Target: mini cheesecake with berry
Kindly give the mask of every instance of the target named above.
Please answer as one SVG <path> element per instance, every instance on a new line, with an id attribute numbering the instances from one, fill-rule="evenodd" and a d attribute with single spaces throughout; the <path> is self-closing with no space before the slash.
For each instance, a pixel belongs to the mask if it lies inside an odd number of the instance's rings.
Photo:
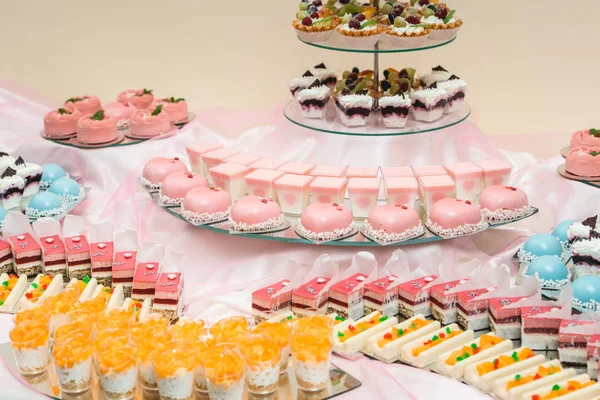
<path id="1" fill-rule="evenodd" d="M 457 32 L 463 24 L 463 21 L 455 16 L 456 10 L 453 10 L 447 7 L 445 3 L 439 3 L 437 4 L 428 4 L 420 10 L 423 16 L 422 22 L 429 25 L 431 30 L 430 38 L 434 40 L 449 40 L 456 36 Z M 431 3 L 427 0 L 420 0 L 419 3 Z"/>
<path id="2" fill-rule="evenodd" d="M 427 40 L 430 35 L 431 30 L 428 24 L 422 23 L 420 14 L 408 14 L 404 18 L 394 12 L 388 15 L 388 19 L 391 25 L 385 29 L 385 34 L 392 44 L 393 46 L 401 48 L 411 48 L 423 45 Z M 395 7 L 398 10 L 403 7 L 400 5 Z"/>
<path id="3" fill-rule="evenodd" d="M 380 92 L 379 105 L 385 126 L 389 128 L 401 128 L 405 126 L 412 102 L 410 98 L 409 93 L 412 87 L 415 71 L 413 68 L 405 68 L 398 72 L 392 68 L 384 70 L 384 75 L 386 79 L 381 81 L 380 86 Z"/>
<path id="4" fill-rule="evenodd" d="M 344 41 L 348 47 L 355 48 L 371 48 L 375 46 L 384 30 L 383 26 L 375 19 L 368 19 L 363 12 L 355 15 L 347 14 L 342 17 L 342 22 L 336 29 L 340 36 Z"/>
<path id="5" fill-rule="evenodd" d="M 318 119 L 322 119 L 326 116 L 327 107 L 331 93 L 330 89 L 322 83 L 319 79 L 315 79 L 306 89 L 299 89 L 294 93 L 300 107 L 302 115 L 306 118 Z"/>
<path id="6" fill-rule="evenodd" d="M 296 19 L 291 24 L 296 31 L 298 36 L 302 41 L 312 43 L 324 42 L 330 37 L 341 21 L 330 8 L 324 7 L 321 0 L 314 0 L 310 2 L 301 2 L 299 5 L 299 10 L 296 15 Z"/>
<path id="7" fill-rule="evenodd" d="M 162 105 L 164 110 L 167 112 L 169 119 L 172 124 L 186 122 L 188 118 L 188 106 L 185 98 L 177 98 L 173 97 L 160 99 L 155 100 L 154 105 L 155 108 L 160 105 Z"/>
<path id="8" fill-rule="evenodd" d="M 373 71 L 367 70 L 360 72 L 357 67 L 350 71 L 345 71 L 343 75 L 343 80 L 338 82 L 335 89 L 335 101 L 338 111 L 338 115 L 341 121 L 345 126 L 352 127 L 365 126 L 370 115 L 374 104 L 374 99 L 377 95 L 373 81 Z"/>

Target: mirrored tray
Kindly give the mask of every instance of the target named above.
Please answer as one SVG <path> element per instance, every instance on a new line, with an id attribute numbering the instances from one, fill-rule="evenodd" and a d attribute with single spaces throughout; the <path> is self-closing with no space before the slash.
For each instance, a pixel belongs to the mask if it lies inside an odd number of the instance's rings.
<path id="1" fill-rule="evenodd" d="M 557 173 L 567 179 L 577 181 L 582 183 L 596 188 L 600 188 L 600 177 L 592 177 L 594 178 L 587 177 L 583 177 L 576 175 L 570 173 L 566 171 L 565 164 L 563 163 L 557 167 Z"/>
<path id="2" fill-rule="evenodd" d="M 284 114 L 287 119 L 293 123 L 305 128 L 332 134 L 359 136 L 395 136 L 416 134 L 434 131 L 444 129 L 458 124 L 466 120 L 471 113 L 471 109 L 468 103 L 464 103 L 459 110 L 450 114 L 444 114 L 441 119 L 430 123 L 415 120 L 412 114 L 409 114 L 405 127 L 401 128 L 387 128 L 384 124 L 379 112 L 372 111 L 367 121 L 367 125 L 362 127 L 347 127 L 338 119 L 336 106 L 331 101 L 328 105 L 326 119 L 310 119 L 302 116 L 300 107 L 295 101 L 291 101 L 284 107 Z"/>
<path id="3" fill-rule="evenodd" d="M 235 236 L 274 241 L 281 242 L 305 244 L 314 245 L 315 243 L 300 236 L 294 231 L 299 219 L 300 218 L 286 215 L 286 219 L 290 222 L 290 227 L 285 230 L 276 232 L 260 234 L 240 233 L 236 233 Z M 382 247 L 382 245 L 367 238 L 359 233 L 344 239 L 320 243 L 317 245 L 343 246 L 378 247 Z M 397 242 L 387 245 L 390 247 L 425 243 L 451 239 L 446 239 L 431 232 L 426 229 L 425 234 L 416 238 L 401 242 Z M 191 225 L 204 229 L 224 234 L 230 235 L 230 226 L 228 221 L 211 224 L 201 225 Z M 165 211 L 178 218 L 189 223 L 180 213 L 180 207 L 161 207 Z M 524 219 L 536 214 L 539 210 L 532 206 L 531 213 L 525 217 L 520 219 L 507 222 L 494 223 L 490 228 L 501 226 Z M 158 192 L 148 193 L 154 202 L 160 206 Z M 363 224 L 359 221 L 355 221 L 360 228 Z"/>

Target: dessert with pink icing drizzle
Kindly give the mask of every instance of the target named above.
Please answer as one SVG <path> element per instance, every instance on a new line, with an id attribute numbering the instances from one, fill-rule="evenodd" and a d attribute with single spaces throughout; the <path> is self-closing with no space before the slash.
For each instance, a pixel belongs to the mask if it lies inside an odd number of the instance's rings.
<path id="1" fill-rule="evenodd" d="M 130 127 L 131 119 L 133 115 L 137 110 L 133 105 L 116 102 L 111 103 L 107 104 L 103 108 L 106 114 L 114 118 L 117 122 L 117 129 L 126 129 Z"/>
<path id="2" fill-rule="evenodd" d="M 404 177 L 385 177 L 385 187 L 387 195 L 387 203 L 392 205 L 399 204 L 405 204 L 411 207 L 415 207 L 416 200 L 418 195 L 418 183 L 417 178 L 410 176 Z"/>
<path id="3" fill-rule="evenodd" d="M 311 176 L 290 174 L 286 174 L 276 180 L 274 184 L 280 206 L 282 210 L 285 214 L 301 215 L 303 211 L 308 204 L 310 199 L 310 183 L 314 178 Z"/>
<path id="4" fill-rule="evenodd" d="M 222 189 L 217 187 L 198 187 L 189 191 L 185 197 L 181 207 L 181 215 L 187 220 L 193 223 L 198 224 L 222 220 L 226 219 L 229 215 L 230 208 L 232 203 L 230 195 Z"/>
<path id="5" fill-rule="evenodd" d="M 246 186 L 249 194 L 272 199 L 279 203 L 276 190 L 275 189 L 274 182 L 285 173 L 282 171 L 262 169 L 258 169 L 245 176 Z"/>
<path id="6" fill-rule="evenodd" d="M 94 114 L 87 114 L 80 118 L 77 123 L 77 138 L 79 142 L 86 144 L 96 144 L 107 143 L 115 140 L 118 138 L 117 127 L 117 121 L 113 118 L 111 116 L 105 115 L 103 110 L 99 110 Z"/>
<path id="7" fill-rule="evenodd" d="M 187 168 L 183 162 L 176 157 L 174 158 L 156 157 L 149 160 L 145 165 L 142 174 L 141 181 L 143 185 L 152 189 L 156 190 L 160 189 L 165 178 L 171 174 L 177 172 L 187 172 Z"/>
<path id="8" fill-rule="evenodd" d="M 131 134 L 141 138 L 152 138 L 168 132 L 171 130 L 171 125 L 168 113 L 164 110 L 162 105 L 159 105 L 152 109 L 139 110 L 135 112 L 131 118 Z"/>
<path id="9" fill-rule="evenodd" d="M 121 92 L 118 96 L 117 101 L 124 104 L 131 104 L 138 109 L 144 109 L 149 108 L 153 101 L 154 101 L 154 97 L 151 90 L 145 89 L 140 89 L 138 90 L 128 90 Z"/>
<path id="10" fill-rule="evenodd" d="M 97 112 L 102 108 L 100 100 L 95 96 L 86 95 L 78 97 L 73 97 L 69 99 L 64 103 L 64 107 L 73 110 L 77 110 L 83 115 L 89 114 L 93 114 Z"/>
<path id="11" fill-rule="evenodd" d="M 197 187 L 208 187 L 208 183 L 205 178 L 198 174 L 183 172 L 176 172 L 167 176 L 164 180 L 159 192 L 159 197 L 162 203 L 168 206 L 176 206 L 181 204 L 189 191 Z"/>
<path id="12" fill-rule="evenodd" d="M 171 123 L 178 123 L 187 121 L 188 117 L 188 107 L 187 103 L 184 98 L 179 98 L 169 97 L 171 98 L 156 99 L 154 102 L 154 107 L 161 105 L 168 115 Z"/>
<path id="13" fill-rule="evenodd" d="M 508 186 L 492 185 L 483 190 L 479 197 L 479 203 L 484 215 L 488 222 L 509 221 L 518 218 L 522 218 L 528 215 L 531 211 L 529 204 L 527 195 L 520 189 Z"/>
<path id="14" fill-rule="evenodd" d="M 348 181 L 345 177 L 332 177 L 318 176 L 310 183 L 310 189 L 312 193 L 312 201 L 320 203 L 343 203 L 344 198 Z"/>
<path id="15" fill-rule="evenodd" d="M 186 152 L 188 156 L 190 163 L 191 167 L 191 171 L 195 173 L 201 174 L 206 177 L 208 177 L 208 172 L 205 166 L 202 158 L 202 154 L 210 152 L 218 149 L 222 147 L 219 144 L 205 141 L 202 141 L 186 147 Z"/>
<path id="16" fill-rule="evenodd" d="M 321 241 L 330 241 L 339 239 L 348 236 L 354 231 L 355 227 L 354 221 L 351 212 L 346 206 L 335 203 L 331 204 L 327 203 L 314 203 L 306 207 L 295 230 L 303 237 L 310 240 Z"/>
<path id="17" fill-rule="evenodd" d="M 82 117 L 81 112 L 76 109 L 59 108 L 46 114 L 44 118 L 44 132 L 47 137 L 54 138 L 61 138 L 77 133 L 77 120 Z"/>
<path id="18" fill-rule="evenodd" d="M 446 198 L 436 202 L 432 208 L 428 216 L 427 227 L 433 232 L 438 235 L 446 237 L 454 237 L 472 233 L 477 231 L 486 227 L 486 223 L 482 217 L 482 211 L 478 205 L 468 200 L 465 201 L 457 199 Z"/>
<path id="19" fill-rule="evenodd" d="M 469 162 L 464 162 L 455 164 L 443 165 L 455 182 L 456 197 L 465 200 L 475 201 L 480 190 L 483 173 L 482 169 L 473 163 Z"/>
<path id="20" fill-rule="evenodd" d="M 420 188 L 420 193 L 423 205 L 426 211 L 429 213 L 436 202 L 445 198 L 454 198 L 455 188 L 454 180 L 448 175 L 438 175 L 434 176 L 422 176 L 419 178 Z"/>
<path id="21" fill-rule="evenodd" d="M 596 177 L 600 176 L 600 146 L 596 147 L 583 147 L 571 149 L 567 155 L 565 166 L 567 172 L 584 177 Z"/>
<path id="22" fill-rule="evenodd" d="M 382 204 L 374 208 L 369 214 L 364 226 L 365 234 L 369 237 L 384 242 L 397 242 L 410 239 L 418 236 L 424 234 L 424 228 L 418 214 L 413 208 L 406 205 L 398 205 Z"/>
<path id="23" fill-rule="evenodd" d="M 507 185 L 509 176 L 512 168 L 511 165 L 504 161 L 499 159 L 493 159 L 491 160 L 477 161 L 475 164 L 479 166 L 483 170 L 483 174 L 484 188 L 492 185 Z"/>
<path id="24" fill-rule="evenodd" d="M 371 210 L 377 206 L 380 183 L 380 178 L 350 178 L 347 188 L 350 199 L 350 201 L 353 217 L 362 219 L 367 218 Z"/>
<path id="25" fill-rule="evenodd" d="M 235 202 L 246 195 L 246 185 L 244 177 L 253 170 L 252 169 L 244 165 L 231 162 L 226 162 L 210 169 L 209 172 L 212 178 L 214 185 L 222 188 L 230 194 L 232 202 Z"/>
<path id="26" fill-rule="evenodd" d="M 250 195 L 242 198 L 233 205 L 229 219 L 231 228 L 237 231 L 244 232 L 259 232 L 280 227 L 285 222 L 284 217 L 278 204 L 271 199 L 262 198 L 257 196 Z"/>
<path id="27" fill-rule="evenodd" d="M 600 129 L 588 129 L 575 132 L 571 137 L 570 145 L 570 149 L 584 146 L 591 147 L 600 147 Z"/>

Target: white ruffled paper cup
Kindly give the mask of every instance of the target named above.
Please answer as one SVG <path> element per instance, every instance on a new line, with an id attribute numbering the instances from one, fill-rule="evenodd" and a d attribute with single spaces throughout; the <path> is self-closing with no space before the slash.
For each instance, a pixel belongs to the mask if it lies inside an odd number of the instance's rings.
<path id="1" fill-rule="evenodd" d="M 430 34 L 419 36 L 401 36 L 390 34 L 386 34 L 387 37 L 392 46 L 398 48 L 414 48 L 419 47 L 425 44 L 430 37 Z"/>
<path id="2" fill-rule="evenodd" d="M 312 32 L 308 32 L 296 29 L 297 34 L 300 39 L 305 42 L 312 43 L 319 43 L 327 41 L 330 38 L 334 31 L 334 28 L 326 31 Z"/>
<path id="3" fill-rule="evenodd" d="M 434 29 L 436 28 L 431 29 L 429 36 L 430 39 L 435 40 L 449 40 L 456 36 L 461 27 L 460 26 L 455 28 L 449 29 Z"/>
<path id="4" fill-rule="evenodd" d="M 378 34 L 367 36 L 349 36 L 339 33 L 347 47 L 357 49 L 370 49 L 374 48 L 382 34 Z"/>

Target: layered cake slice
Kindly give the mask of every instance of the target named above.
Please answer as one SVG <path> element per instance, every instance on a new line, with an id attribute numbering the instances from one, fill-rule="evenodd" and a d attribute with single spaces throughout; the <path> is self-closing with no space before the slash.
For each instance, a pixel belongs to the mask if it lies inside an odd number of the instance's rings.
<path id="1" fill-rule="evenodd" d="M 131 297 L 137 253 L 136 251 L 121 251 L 115 253 L 112 265 L 112 283 L 113 287 L 116 285 L 122 285 L 125 297 Z"/>
<path id="2" fill-rule="evenodd" d="M 82 279 L 87 276 L 89 277 L 93 276 L 91 270 L 92 266 L 89 243 L 85 235 L 73 235 L 75 236 L 65 237 L 65 241 L 69 274 L 70 278 Z"/>
<path id="3" fill-rule="evenodd" d="M 430 289 L 430 294 L 431 310 L 434 319 L 445 325 L 457 322 L 457 293 L 452 291 L 452 289 L 466 282 L 466 279 L 460 279 L 438 284 L 434 284 Z"/>
<path id="4" fill-rule="evenodd" d="M 380 187 L 380 178 L 350 178 L 347 188 L 350 200 L 353 217 L 363 219 L 368 217 L 371 210 L 377 206 Z"/>
<path id="5" fill-rule="evenodd" d="M 342 91 L 337 97 L 335 102 L 338 110 L 338 115 L 341 121 L 345 126 L 352 127 L 365 126 L 374 104 L 373 96 L 372 98 L 370 94 L 361 94 Z"/>
<path id="6" fill-rule="evenodd" d="M 489 323 L 488 298 L 479 299 L 480 296 L 493 290 L 496 288 L 480 288 L 457 293 L 457 319 L 459 326 L 464 329 L 480 330 L 489 328 Z"/>
<path id="7" fill-rule="evenodd" d="M 24 181 L 25 185 L 23 195 L 25 197 L 29 197 L 34 195 L 39 192 L 42 175 L 42 167 L 36 164 L 31 163 L 27 163 L 20 157 L 14 162 L 17 169 L 17 173 Z"/>
<path id="8" fill-rule="evenodd" d="M 351 319 L 346 320 L 334 326 L 333 335 L 333 351 L 340 353 L 356 353 L 365 349 L 367 345 L 367 341 L 369 337 L 390 328 L 398 323 L 397 317 L 387 317 L 383 316 L 378 312 L 374 312 L 355 321 Z"/>
<path id="9" fill-rule="evenodd" d="M 548 306 L 529 306 L 521 308 L 521 321 L 522 325 L 521 336 L 522 345 L 528 346 L 536 350 L 558 350 L 558 338 L 561 318 L 552 315 L 553 312 L 559 311 L 558 307 Z"/>
<path id="10" fill-rule="evenodd" d="M 438 88 L 436 84 L 433 85 L 425 89 L 414 91 L 412 91 L 410 96 L 412 101 L 412 110 L 414 118 L 418 121 L 431 122 L 438 120 L 442 117 L 446 108 L 448 101 L 448 95 L 444 89 Z"/>
<path id="11" fill-rule="evenodd" d="M 161 272 L 157 281 L 152 310 L 155 312 L 163 314 L 171 321 L 179 319 L 182 315 L 184 303 L 183 290 L 184 283 L 183 274 L 180 272 Z"/>
<path id="12" fill-rule="evenodd" d="M 283 290 L 291 281 L 284 279 L 255 291 L 252 294 L 252 314 L 255 324 L 257 324 L 270 318 L 275 315 L 291 310 L 292 290 Z"/>
<path id="13" fill-rule="evenodd" d="M 315 79 L 307 88 L 296 90 L 295 96 L 300 106 L 301 112 L 303 117 L 308 118 L 321 119 L 325 117 L 328 102 L 331 96 L 331 92 L 330 88 L 324 85 L 319 79 Z"/>
<path id="14" fill-rule="evenodd" d="M 463 103 L 464 105 L 466 95 L 467 87 L 467 82 L 453 74 L 447 81 L 437 83 L 437 86 L 442 89 L 445 90 L 448 97 L 445 113 L 451 113 L 460 110 Z"/>
<path id="15" fill-rule="evenodd" d="M 51 276 L 61 274 L 66 282 L 68 273 L 67 269 L 66 250 L 65 246 L 59 235 L 53 235 L 51 236 L 41 237 L 40 241 L 42 249 L 43 269 L 45 274 Z"/>
<path id="16" fill-rule="evenodd" d="M 378 279 L 372 282 L 365 284 L 363 301 L 364 305 L 364 313 L 369 314 L 375 311 L 379 311 L 382 315 L 390 317 L 397 315 L 399 311 L 398 302 L 398 287 L 392 284 L 397 280 L 397 276 L 389 275 Z"/>
<path id="17" fill-rule="evenodd" d="M 194 173 L 200 174 L 205 177 L 208 177 L 208 173 L 203 161 L 202 155 L 211 151 L 221 148 L 221 145 L 213 142 L 202 141 L 186 147 L 185 149 L 189 159 L 191 170 Z"/>
<path id="18" fill-rule="evenodd" d="M 431 275 L 411 280 L 407 282 L 403 283 L 398 286 L 398 292 L 399 314 L 406 318 L 410 318 L 417 314 L 422 314 L 427 317 L 431 315 L 429 284 L 437 279 L 437 275 Z"/>
<path id="19" fill-rule="evenodd" d="M 9 273 L 13 272 L 13 263 L 14 263 L 11 245 L 7 242 L 0 239 L 0 273 Z"/>
<path id="20" fill-rule="evenodd" d="M 21 200 L 25 187 L 25 181 L 17 174 L 16 170 L 10 167 L 7 167 L 0 177 L 0 200 L 2 200 L 2 206 L 6 209 L 19 208 Z"/>
<path id="21" fill-rule="evenodd" d="M 560 361 L 564 363 L 573 364 L 583 366 L 587 365 L 587 344 L 595 333 L 600 331 L 600 324 L 595 321 L 579 319 L 566 319 L 561 321 L 559 329 L 559 337 L 558 352 Z"/>
<path id="22" fill-rule="evenodd" d="M 335 313 L 345 319 L 357 320 L 363 317 L 364 313 L 364 305 L 363 301 L 364 295 L 364 287 L 363 283 L 367 277 L 361 273 L 357 273 L 332 285 L 329 289 L 329 302 L 327 310 L 327 314 Z"/>
<path id="23" fill-rule="evenodd" d="M 332 278 L 324 277 L 316 277 L 292 291 L 292 312 L 299 317 L 316 315 L 317 314 L 325 314 L 327 310 L 328 300 L 328 285 Z"/>
<path id="24" fill-rule="evenodd" d="M 144 301 L 146 299 L 154 300 L 157 282 L 160 270 L 160 266 L 158 262 L 142 262 L 137 265 L 134 275 L 132 290 L 132 299 L 140 301 Z"/>
<path id="25" fill-rule="evenodd" d="M 600 361 L 600 334 L 594 334 L 590 339 L 587 344 L 586 348 L 587 360 L 587 367 L 588 373 L 592 379 L 598 379 L 598 369 Z"/>
<path id="26" fill-rule="evenodd" d="M 92 276 L 102 285 L 110 287 L 112 286 L 112 270 L 114 251 L 114 243 L 110 240 L 105 242 L 91 243 L 90 248 L 91 264 Z"/>
<path id="27" fill-rule="evenodd" d="M 527 298 L 528 297 L 497 297 L 489 299 L 488 306 L 490 318 L 489 322 L 491 330 L 496 333 L 497 336 L 508 339 L 517 340 L 521 338 L 521 308 L 517 305 L 513 305 L 516 303 Z"/>
<path id="28" fill-rule="evenodd" d="M 11 243 L 13 251 L 15 263 L 15 273 L 19 275 L 24 274 L 31 278 L 42 273 L 42 253 L 40 245 L 35 240 L 30 233 L 25 233 L 23 234 L 11 236 L 9 239 Z"/>

